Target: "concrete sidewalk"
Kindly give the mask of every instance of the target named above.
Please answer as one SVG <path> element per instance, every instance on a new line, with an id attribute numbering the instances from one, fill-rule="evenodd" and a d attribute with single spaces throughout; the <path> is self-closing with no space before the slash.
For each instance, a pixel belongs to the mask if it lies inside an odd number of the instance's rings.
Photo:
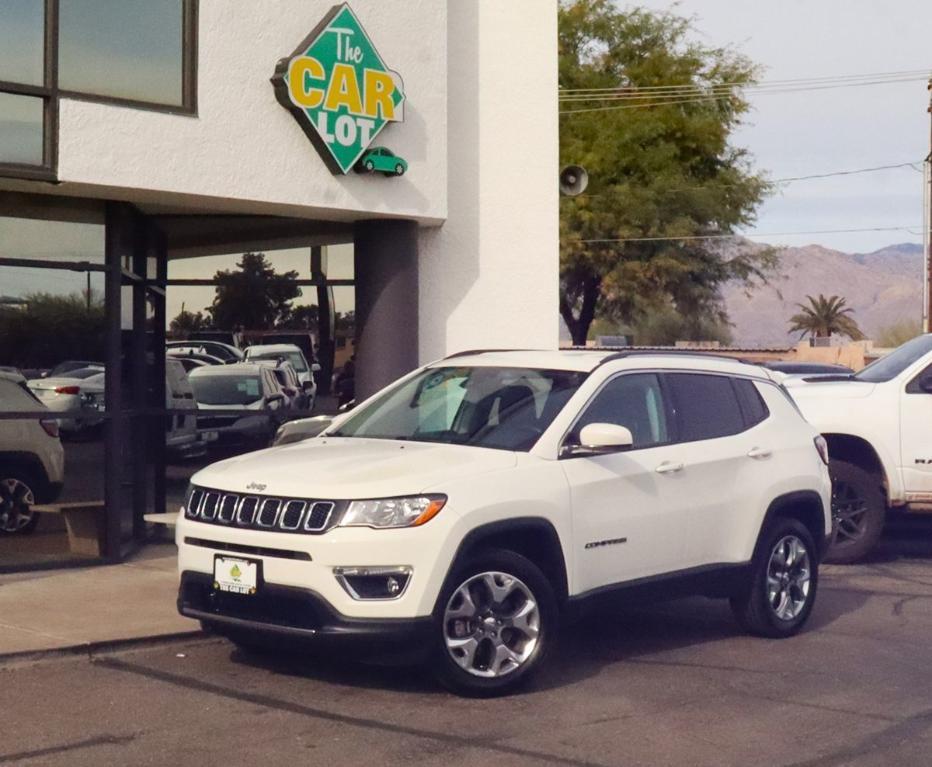
<path id="1" fill-rule="evenodd" d="M 98 644 L 117 643 L 157 638 L 198 631 L 198 624 L 177 614 L 175 604 L 177 591 L 176 550 L 174 544 L 154 544 L 147 547 L 125 563 L 117 565 L 47 571 L 0 576 L 0 659 L 50 651 L 91 648 Z"/>

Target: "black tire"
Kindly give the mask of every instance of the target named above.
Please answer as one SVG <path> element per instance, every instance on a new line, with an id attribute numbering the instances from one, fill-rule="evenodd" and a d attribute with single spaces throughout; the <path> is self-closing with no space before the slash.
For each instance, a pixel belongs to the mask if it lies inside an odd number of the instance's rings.
<path id="1" fill-rule="evenodd" d="M 732 597 L 730 603 L 736 619 L 743 629 L 754 635 L 772 638 L 785 638 L 794 635 L 800 631 L 810 616 L 817 594 L 819 573 L 818 548 L 809 530 L 798 519 L 778 517 L 767 525 L 760 537 L 751 566 L 750 581 L 741 593 Z M 805 567 L 808 571 L 808 590 L 805 594 L 798 588 L 786 585 L 786 593 L 800 603 L 798 612 L 781 616 L 780 611 L 788 605 L 789 596 L 783 597 L 783 592 L 778 592 L 775 605 L 770 593 L 769 577 L 773 574 L 772 560 L 777 555 L 777 547 L 784 546 L 786 540 L 795 540 L 805 549 L 806 560 L 799 556 L 796 562 L 801 563 L 798 573 Z M 791 612 L 794 605 L 789 605 Z"/>
<path id="2" fill-rule="evenodd" d="M 21 503 L 23 497 L 32 497 L 32 504 L 37 503 L 39 484 L 32 472 L 17 467 L 7 468 L 0 467 L 0 535 L 22 535 L 31 534 L 37 528 L 40 514 L 26 510 L 29 520 L 13 529 L 7 524 L 7 517 L 14 503 Z M 16 483 L 16 489 L 11 492 L 8 488 L 8 483 Z"/>
<path id="3" fill-rule="evenodd" d="M 874 547 L 882 534 L 885 522 L 887 507 L 881 479 L 878 475 L 854 464 L 840 460 L 832 460 L 829 467 L 832 483 L 832 499 L 833 531 L 831 544 L 825 557 L 826 562 L 837 564 L 849 564 L 862 560 Z"/>
<path id="4" fill-rule="evenodd" d="M 449 574 L 434 609 L 430 654 L 433 673 L 442 685 L 456 694 L 473 697 L 488 697 L 508 694 L 527 682 L 536 670 L 540 668 L 550 647 L 557 639 L 559 612 L 552 586 L 539 568 L 524 556 L 508 550 L 490 549 L 470 557 Z M 446 641 L 448 626 L 452 631 L 454 622 L 445 621 L 445 613 L 454 595 L 471 579 L 487 574 L 505 575 L 517 580 L 520 587 L 526 589 L 536 604 L 536 640 L 527 657 L 515 667 L 497 676 L 481 676 L 467 670 L 454 660 Z M 514 643 L 515 647 L 527 648 L 528 638 L 518 630 L 504 626 L 497 634 L 499 643 Z M 528 601 L 525 592 L 519 588 L 514 588 L 515 600 L 510 593 L 499 606 L 503 614 L 513 609 L 518 612 Z M 487 636 L 479 640 L 474 667 L 478 669 L 482 664 L 481 656 L 490 654 L 492 640 Z M 483 620 L 475 620 L 476 626 L 484 626 Z M 477 627 L 476 635 L 483 631 Z"/>

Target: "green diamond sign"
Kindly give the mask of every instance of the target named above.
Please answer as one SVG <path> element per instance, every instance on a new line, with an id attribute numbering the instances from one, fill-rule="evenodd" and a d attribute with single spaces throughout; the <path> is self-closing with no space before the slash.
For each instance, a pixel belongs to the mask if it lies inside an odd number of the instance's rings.
<path id="1" fill-rule="evenodd" d="M 347 3 L 334 7 L 291 56 L 278 62 L 272 81 L 278 101 L 292 112 L 334 174 L 346 174 L 359 163 L 359 170 L 383 170 L 384 157 L 396 157 L 386 149 L 375 150 L 360 163 L 373 141 L 389 122 L 402 122 L 405 97 L 402 80 L 398 74 L 388 69 L 357 17 Z M 398 157 L 387 175 L 402 175 L 408 164 Z"/>

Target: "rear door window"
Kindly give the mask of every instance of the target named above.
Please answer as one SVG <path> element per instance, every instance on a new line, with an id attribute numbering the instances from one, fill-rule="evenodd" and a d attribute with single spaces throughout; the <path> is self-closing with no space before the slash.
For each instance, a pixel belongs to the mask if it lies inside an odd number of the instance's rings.
<path id="1" fill-rule="evenodd" d="M 713 439 L 737 434 L 745 430 L 745 421 L 735 388 L 730 377 L 710 374 L 672 373 L 665 376 L 669 390 L 673 399 L 680 443 Z"/>

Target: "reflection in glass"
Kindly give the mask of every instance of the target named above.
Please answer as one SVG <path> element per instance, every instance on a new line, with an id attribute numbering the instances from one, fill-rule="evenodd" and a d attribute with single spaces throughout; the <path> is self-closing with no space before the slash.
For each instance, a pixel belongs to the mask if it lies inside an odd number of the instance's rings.
<path id="1" fill-rule="evenodd" d="M 342 280 L 354 278 L 354 249 L 352 244 L 329 246 L 326 249 L 327 277 L 331 280 Z"/>
<path id="2" fill-rule="evenodd" d="M 0 92 L 0 163 L 12 163 L 41 166 L 43 162 L 43 130 L 44 100 L 40 98 Z"/>
<path id="3" fill-rule="evenodd" d="M 60 5 L 60 36 L 59 55 L 60 85 L 62 89 L 162 104 L 181 105 L 183 101 L 182 80 L 182 46 L 183 0 L 68 0 Z"/>
<path id="4" fill-rule="evenodd" d="M 104 278 L 102 273 L 86 273 L 34 268 L 0 266 L 0 366 L 15 368 L 28 378 L 38 378 L 54 369 L 56 375 L 69 373 L 64 363 L 73 363 L 79 367 L 89 367 L 84 363 L 104 361 L 105 343 Z"/>
<path id="5" fill-rule="evenodd" d="M 95 264 L 103 264 L 105 256 L 105 230 L 103 224 L 97 224 L 8 217 L 0 217 L 0 258 L 8 258 L 36 260 L 87 262 Z M 52 286 L 57 281 L 73 281 L 74 275 L 44 273 L 42 282 Z M 7 281 L 0 281 L 4 294 L 10 294 L 11 289 Z M 39 275 L 26 271 L 23 276 L 30 279 Z"/>
<path id="6" fill-rule="evenodd" d="M 44 81 L 43 63 L 44 59 L 44 0 L 4 0 L 0 5 L 0 80 L 10 82 L 41 86 Z"/>

